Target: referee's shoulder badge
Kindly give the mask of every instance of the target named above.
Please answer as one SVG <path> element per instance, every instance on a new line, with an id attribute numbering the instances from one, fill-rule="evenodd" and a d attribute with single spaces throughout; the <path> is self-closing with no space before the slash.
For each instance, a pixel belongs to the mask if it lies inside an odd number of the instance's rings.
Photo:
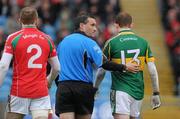
<path id="1" fill-rule="evenodd" d="M 97 53 L 101 53 L 101 49 L 96 45 L 93 47 L 94 51 L 96 51 Z"/>

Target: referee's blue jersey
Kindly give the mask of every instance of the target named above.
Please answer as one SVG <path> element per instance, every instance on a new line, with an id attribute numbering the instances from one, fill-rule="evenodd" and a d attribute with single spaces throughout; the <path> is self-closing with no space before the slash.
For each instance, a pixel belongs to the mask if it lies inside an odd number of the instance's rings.
<path id="1" fill-rule="evenodd" d="M 83 34 L 79 33 L 74 33 L 65 37 L 60 44 L 59 44 L 57 49 L 59 61 L 60 61 L 61 69 L 59 75 L 59 79 L 58 81 L 72 80 L 88 82 L 88 83 L 92 83 L 93 81 L 93 66 L 91 65 L 95 64 L 98 68 L 99 67 L 102 65 L 102 52 L 100 48 L 95 41 Z"/>

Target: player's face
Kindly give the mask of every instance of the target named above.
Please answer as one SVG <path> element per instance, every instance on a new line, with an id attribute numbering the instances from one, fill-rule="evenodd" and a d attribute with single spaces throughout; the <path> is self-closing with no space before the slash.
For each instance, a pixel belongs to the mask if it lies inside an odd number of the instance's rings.
<path id="1" fill-rule="evenodd" d="M 84 24 L 84 29 L 83 29 L 86 35 L 90 36 L 91 37 L 95 37 L 96 35 L 97 28 L 96 25 L 96 20 L 93 18 L 89 18 L 88 17 L 87 22 L 88 23 Z"/>
<path id="2" fill-rule="evenodd" d="M 115 34 L 119 33 L 120 29 L 119 25 L 116 23 L 114 23 L 115 30 Z"/>

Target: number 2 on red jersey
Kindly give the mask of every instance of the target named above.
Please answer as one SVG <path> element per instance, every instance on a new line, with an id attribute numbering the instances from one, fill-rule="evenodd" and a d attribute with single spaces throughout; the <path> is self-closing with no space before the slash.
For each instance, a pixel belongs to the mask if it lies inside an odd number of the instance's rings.
<path id="1" fill-rule="evenodd" d="M 34 44 L 30 45 L 27 49 L 27 53 L 31 53 L 33 49 L 37 50 L 37 53 L 30 57 L 30 59 L 28 61 L 28 68 L 42 68 L 42 64 L 33 63 L 35 60 L 39 58 L 42 54 L 42 50 L 40 46 L 36 44 Z"/>

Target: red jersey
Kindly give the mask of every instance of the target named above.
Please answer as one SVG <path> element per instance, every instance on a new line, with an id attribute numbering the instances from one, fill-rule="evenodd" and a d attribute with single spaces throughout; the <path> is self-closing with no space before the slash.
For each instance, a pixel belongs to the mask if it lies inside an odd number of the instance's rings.
<path id="1" fill-rule="evenodd" d="M 11 90 L 11 94 L 15 96 L 27 98 L 37 98 L 41 97 L 46 96 L 48 95 L 48 91 L 46 73 L 46 69 L 48 58 L 56 56 L 56 52 L 55 47 L 50 37 L 36 28 L 21 28 L 23 29 L 10 35 L 7 39 L 5 44 L 5 48 L 4 53 L 9 53 L 13 55 L 13 77 Z"/>

